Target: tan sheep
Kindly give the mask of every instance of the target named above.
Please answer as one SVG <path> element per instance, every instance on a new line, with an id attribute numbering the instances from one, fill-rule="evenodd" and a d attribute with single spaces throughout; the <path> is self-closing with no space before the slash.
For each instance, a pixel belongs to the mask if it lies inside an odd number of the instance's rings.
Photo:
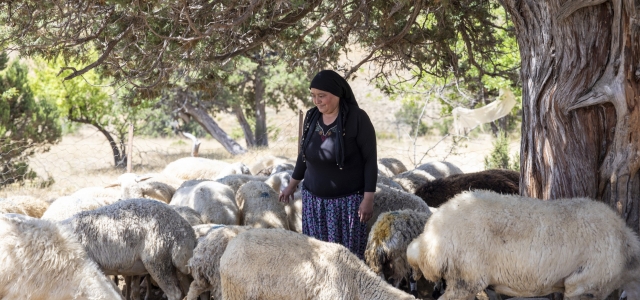
<path id="1" fill-rule="evenodd" d="M 264 181 L 269 177 L 265 176 L 261 176 L 242 174 L 235 174 L 231 175 L 228 175 L 221 178 L 216 179 L 215 181 L 222 183 L 228 186 L 236 193 L 239 188 L 245 183 L 249 181 L 255 180 L 260 181 Z M 239 209 L 243 207 L 239 204 Z"/>
<path id="2" fill-rule="evenodd" d="M 408 171 L 392 176 L 391 180 L 395 182 L 401 186 L 407 192 L 412 194 L 421 186 L 428 182 L 436 179 L 435 177 L 426 171 L 418 169 Z"/>
<path id="3" fill-rule="evenodd" d="M 278 197 L 280 195 L 264 182 L 258 181 L 249 181 L 240 187 L 236 195 L 236 203 L 243 203 L 242 216 L 243 224 L 249 226 L 260 228 L 282 228 L 289 229 L 289 225 L 284 203 L 279 202 Z"/>
<path id="4" fill-rule="evenodd" d="M 175 188 L 165 183 L 152 180 L 150 176 L 139 176 L 133 173 L 124 173 L 117 178 L 114 182 L 106 186 L 105 188 L 121 186 L 121 199 L 146 198 L 158 200 L 168 204 L 175 192 Z"/>
<path id="5" fill-rule="evenodd" d="M 622 287 L 630 299 L 640 299 L 640 242 L 635 232 L 606 204 L 585 198 L 562 199 L 546 201 L 514 195 L 506 195 L 482 190 L 460 193 L 438 208 L 427 221 L 424 232 L 410 244 L 407 250 L 407 258 L 413 269 L 428 280 L 434 282 L 444 279 L 447 285 L 445 292 L 439 299 L 469 299 L 487 287 L 492 286 L 497 293 L 519 297 L 530 297 L 562 292 L 565 299 L 604 299 L 614 290 Z"/>
<path id="6" fill-rule="evenodd" d="M 341 300 L 368 299 L 415 299 L 414 297 L 391 286 L 374 273 L 354 254 L 340 244 L 320 241 L 299 233 L 281 229 L 252 229 L 241 233 L 231 240 L 220 260 L 220 277 L 222 285 L 222 299 L 232 300 L 251 299 L 274 300 L 324 299 Z"/>
<path id="7" fill-rule="evenodd" d="M 26 196 L 12 196 L 0 201 L 0 214 L 9 213 L 15 213 L 25 215 L 36 218 L 40 218 L 44 213 L 50 205 L 47 201 L 34 197 L 24 195 Z"/>
<path id="8" fill-rule="evenodd" d="M 184 157 L 167 164 L 161 173 L 167 176 L 175 177 L 183 180 L 198 179 L 215 179 L 221 171 L 230 166 L 227 162 L 216 160 L 199 157 Z"/>
<path id="9" fill-rule="evenodd" d="M 240 212 L 235 200 L 235 194 L 231 188 L 221 183 L 213 181 L 201 181 L 189 186 L 187 181 L 177 190 L 172 199 L 169 205 L 174 205 L 187 206 L 200 213 L 203 222 L 208 223 L 232 225 L 238 225 L 240 220 Z"/>
<path id="10" fill-rule="evenodd" d="M 449 175 L 461 174 L 464 172 L 452 163 L 444 161 L 434 161 L 436 162 L 431 162 L 419 165 L 414 169 L 425 171 L 431 175 L 436 179 L 451 176 Z"/>
<path id="11" fill-rule="evenodd" d="M 244 226 L 221 226 L 211 228 L 206 234 L 199 239 L 192 258 L 189 261 L 188 265 L 191 274 L 194 279 L 191 284 L 186 300 L 195 300 L 203 293 L 209 291 L 214 299 L 223 299 L 221 288 L 219 267 L 220 263 L 220 259 L 226 249 L 228 242 L 234 238 L 240 233 L 250 229 L 252 227 Z"/>

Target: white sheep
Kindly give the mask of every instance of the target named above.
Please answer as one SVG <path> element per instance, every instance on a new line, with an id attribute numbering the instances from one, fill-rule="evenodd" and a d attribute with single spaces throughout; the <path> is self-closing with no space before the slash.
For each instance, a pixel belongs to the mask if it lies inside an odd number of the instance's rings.
<path id="1" fill-rule="evenodd" d="M 284 171 L 280 172 L 274 173 L 263 181 L 277 192 L 279 193 L 283 191 L 289 184 L 289 181 L 290 183 L 292 176 L 291 178 L 292 171 Z"/>
<path id="2" fill-rule="evenodd" d="M 497 293 L 520 297 L 530 297 L 562 292 L 565 299 L 604 299 L 614 290 L 622 287 L 631 299 L 640 299 L 640 243 L 635 232 L 606 204 L 585 198 L 562 199 L 546 201 L 514 195 L 507 195 L 481 190 L 460 193 L 438 208 L 427 221 L 424 232 L 410 244 L 407 250 L 407 259 L 418 277 L 422 275 L 428 280 L 434 282 L 444 279 L 447 286 L 445 293 L 438 299 L 469 299 L 487 287 L 492 286 Z"/>
<path id="3" fill-rule="evenodd" d="M 167 164 L 161 173 L 167 176 L 170 176 L 184 180 L 197 179 L 215 179 L 221 171 L 230 166 L 227 162 L 199 157 L 184 157 Z"/>
<path id="4" fill-rule="evenodd" d="M 286 211 L 288 225 L 290 230 L 300 233 L 302 233 L 302 194 L 300 190 L 299 190 L 294 193 L 292 200 L 285 204 L 285 213 Z"/>
<path id="5" fill-rule="evenodd" d="M 382 184 L 377 184 L 374 194 L 374 202 L 373 215 L 367 222 L 367 235 L 381 213 L 407 209 L 425 213 L 429 213 L 431 209 L 422 199 L 417 196 L 397 189 L 391 188 Z"/>
<path id="6" fill-rule="evenodd" d="M 279 194 L 268 185 L 260 181 L 249 181 L 240 187 L 236 195 L 236 203 L 243 203 L 242 216 L 242 224 L 258 228 L 282 228 L 289 229 L 289 224 L 285 208 L 285 204 L 278 200 Z"/>
<path id="7" fill-rule="evenodd" d="M 459 174 L 463 173 L 461 169 L 456 166 L 452 163 L 444 161 L 437 161 L 433 162 L 429 162 L 418 166 L 414 169 L 427 171 L 431 175 L 436 179 L 446 177 L 452 175 Z"/>
<path id="8" fill-rule="evenodd" d="M 295 165 L 296 161 L 285 157 L 268 155 L 263 157 L 255 163 L 251 164 L 250 168 L 251 174 L 258 175 L 271 175 L 273 165 L 274 166 L 280 164 L 290 164 Z M 271 169 L 267 171 L 268 168 L 271 168 Z"/>
<path id="9" fill-rule="evenodd" d="M 391 180 L 395 182 L 401 186 L 407 192 L 412 194 L 421 186 L 428 182 L 436 179 L 435 177 L 426 171 L 418 169 L 408 171 L 392 176 Z"/>
<path id="10" fill-rule="evenodd" d="M 388 177 L 392 177 L 393 176 L 407 171 L 406 167 L 400 160 L 393 158 L 379 158 L 378 161 L 378 171 L 384 175 Z"/>
<path id="11" fill-rule="evenodd" d="M 201 181 L 189 186 L 187 182 L 177 190 L 172 199 L 169 205 L 176 205 L 187 206 L 200 213 L 203 223 L 209 223 L 233 225 L 238 225 L 240 220 L 240 212 L 235 200 L 235 194 L 231 188 L 221 183 L 213 181 Z"/>
<path id="12" fill-rule="evenodd" d="M 408 282 L 411 274 L 411 267 L 407 261 L 406 252 L 408 245 L 423 232 L 425 224 L 431 214 L 430 212 L 421 212 L 410 210 L 402 210 L 398 211 L 393 211 L 380 214 L 373 226 L 368 237 L 367 247 L 364 254 L 366 263 L 373 271 L 379 275 L 383 275 L 386 280 L 392 280 L 394 287 L 398 287 L 403 279 Z"/>
<path id="13" fill-rule="evenodd" d="M 264 181 L 270 177 L 265 176 L 261 176 L 242 174 L 234 174 L 232 175 L 228 175 L 221 178 L 216 179 L 215 181 L 222 183 L 228 186 L 236 193 L 240 186 L 249 181 L 255 180 L 260 181 Z M 240 209 L 242 205 L 238 205 Z"/>
<path id="14" fill-rule="evenodd" d="M 194 231 L 187 221 L 168 205 L 158 201 L 146 199 L 130 199 L 120 201 L 114 204 L 89 211 L 81 212 L 66 220 L 59 223 L 64 226 L 70 228 L 84 247 L 89 256 L 96 262 L 107 275 L 119 275 L 132 276 L 149 274 L 164 292 L 169 300 L 177 300 L 182 299 L 183 294 L 180 287 L 186 292 L 188 284 L 186 275 L 188 271 L 187 264 L 193 253 L 196 243 Z"/>
<path id="15" fill-rule="evenodd" d="M 71 217 L 75 214 L 83 211 L 87 211 L 91 210 L 115 203 L 120 199 L 116 197 L 91 197 L 85 198 L 74 196 L 64 196 L 54 200 L 44 213 L 41 218 L 54 221 L 60 221 Z"/>
<path id="16" fill-rule="evenodd" d="M 209 230 L 226 226 L 236 226 L 234 225 L 230 225 L 214 224 L 206 223 L 208 224 L 203 224 L 192 226 L 193 229 L 195 233 L 196 238 L 199 239 L 204 236 L 209 232 Z"/>
<path id="17" fill-rule="evenodd" d="M 354 254 L 340 244 L 320 241 L 305 235 L 282 229 L 251 229 L 239 234 L 230 241 L 220 260 L 220 276 L 222 287 L 222 299 L 232 300 L 249 299 L 278 300 L 297 299 L 330 299 L 334 300 L 373 299 L 415 299 L 414 297 L 393 287 L 374 273 Z"/>
<path id="18" fill-rule="evenodd" d="M 38 198 L 24 195 L 25 196 L 12 196 L 0 201 L 0 214 L 11 213 L 15 213 L 25 215 L 36 218 L 40 218 L 50 205 L 48 202 Z"/>
<path id="19" fill-rule="evenodd" d="M 121 199 L 144 198 L 156 199 L 165 203 L 169 203 L 172 197 L 175 192 L 175 188 L 163 182 L 155 181 L 151 179 L 151 176 L 139 176 L 133 173 L 124 173 L 117 178 L 114 182 L 106 186 L 106 188 L 119 186 L 121 189 Z"/>
<path id="20" fill-rule="evenodd" d="M 60 227 L 56 223 L 16 214 L 5 214 L 0 216 L 0 269 L 3 273 L 0 277 L 0 298 L 4 299 L 63 300 L 73 299 L 80 300 L 103 300 L 123 299 L 116 285 L 103 274 L 99 268 L 89 257 L 72 232 Z"/>
<path id="21" fill-rule="evenodd" d="M 214 299 L 223 299 L 221 291 L 219 266 L 220 264 L 220 258 L 223 254 L 227 246 L 228 242 L 238 234 L 252 228 L 247 226 L 237 226 L 230 225 L 226 226 L 221 226 L 213 227 L 203 236 L 198 240 L 198 244 L 194 250 L 194 254 L 188 264 L 191 274 L 194 279 L 191 283 L 186 300 L 195 300 L 203 293 L 209 291 Z"/>
<path id="22" fill-rule="evenodd" d="M 192 227 L 195 226 L 203 224 L 202 218 L 200 214 L 200 213 L 189 207 L 185 206 L 174 205 L 170 205 L 170 207 L 176 211 L 182 217 L 189 223 Z"/>
<path id="23" fill-rule="evenodd" d="M 397 189 L 402 191 L 406 191 L 405 190 L 401 185 L 396 182 L 392 180 L 392 178 L 382 175 L 379 174 L 377 178 L 377 184 L 383 184 L 392 188 Z"/>
<path id="24" fill-rule="evenodd" d="M 250 170 L 245 164 L 240 162 L 235 162 L 237 163 L 232 163 L 220 169 L 216 176 L 212 179 L 218 179 L 228 175 L 240 174 L 251 175 L 251 171 Z"/>

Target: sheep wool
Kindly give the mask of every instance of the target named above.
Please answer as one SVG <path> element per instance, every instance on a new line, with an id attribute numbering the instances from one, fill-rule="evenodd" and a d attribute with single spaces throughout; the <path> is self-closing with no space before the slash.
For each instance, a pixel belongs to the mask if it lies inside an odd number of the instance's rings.
<path id="1" fill-rule="evenodd" d="M 16 214 L 2 214 L 0 218 L 0 267 L 2 271 L 0 278 L 0 299 L 61 300 L 75 299 L 80 300 L 103 300 L 124 299 L 118 289 L 89 257 L 72 232 L 60 227 L 53 222 Z"/>
<path id="2" fill-rule="evenodd" d="M 209 223 L 233 225 L 238 225 L 240 220 L 240 214 L 238 206 L 235 200 L 235 194 L 231 188 L 221 183 L 213 181 L 203 181 L 199 182 L 195 181 L 193 185 L 187 185 L 187 182 L 177 190 L 172 199 L 169 205 L 174 205 L 187 206 L 193 209 L 199 213 L 204 223 Z"/>
<path id="3" fill-rule="evenodd" d="M 391 177 L 393 176 L 407 171 L 406 166 L 399 160 L 395 158 L 379 158 L 378 161 L 378 168 L 381 173 L 387 177 Z"/>
<path id="4" fill-rule="evenodd" d="M 491 169 L 478 172 L 458 174 L 453 175 L 428 182 L 419 187 L 414 193 L 421 198 L 431 207 L 437 207 L 456 195 L 462 192 L 476 189 L 489 190 L 505 194 L 519 194 L 519 172 L 509 170 L 495 169 Z"/>
<path id="5" fill-rule="evenodd" d="M 224 170 L 226 171 L 230 165 L 229 163 L 223 161 L 210 159 L 199 157 L 183 157 L 170 163 L 162 170 L 161 174 L 174 177 L 182 180 L 201 179 L 213 179 L 217 177 L 220 172 Z"/>
<path id="6" fill-rule="evenodd" d="M 413 170 L 408 171 L 392 176 L 391 180 L 395 182 L 403 188 L 407 192 L 413 194 L 417 189 L 419 187 L 430 181 L 437 179 L 426 171 L 417 169 Z"/>
<path id="7" fill-rule="evenodd" d="M 14 213 L 21 214 L 36 218 L 40 218 L 48 208 L 50 204 L 44 200 L 40 199 L 30 196 L 12 196 L 0 201 L 0 214 L 10 213 Z"/>
<path id="8" fill-rule="evenodd" d="M 320 241 L 305 235 L 282 229 L 251 229 L 239 234 L 230 241 L 220 260 L 220 276 L 222 287 L 222 299 L 232 300 L 249 299 L 277 300 L 320 299 L 344 300 L 375 299 L 415 299 L 414 297 L 393 287 L 374 273 L 355 255 L 342 245 Z"/>
<path id="9" fill-rule="evenodd" d="M 183 295 L 179 286 L 186 278 L 188 260 L 192 257 L 196 242 L 194 231 L 187 221 L 168 205 L 158 201 L 146 199 L 131 199 L 120 201 L 114 204 L 89 211 L 81 212 L 60 223 L 72 230 L 89 255 L 101 268 L 108 275 L 127 275 L 132 276 L 150 274 L 167 296 L 168 300 L 180 300 Z"/>
<path id="10" fill-rule="evenodd" d="M 374 194 L 374 203 L 373 214 L 370 220 L 367 221 L 368 234 L 376 221 L 381 214 L 387 212 L 407 209 L 425 213 L 430 213 L 430 207 L 421 199 L 417 196 L 397 189 L 392 188 L 382 184 L 377 184 L 375 193 Z"/>
<path id="11" fill-rule="evenodd" d="M 423 232 L 425 224 L 431 214 L 430 212 L 421 212 L 410 210 L 401 210 L 383 213 L 379 216 L 374 224 L 368 237 L 367 247 L 365 251 L 365 260 L 368 266 L 376 273 L 393 282 L 394 286 L 398 287 L 403 279 L 408 281 L 411 274 L 411 267 L 407 261 L 406 252 L 408 245 Z"/>
<path id="12" fill-rule="evenodd" d="M 223 299 L 221 290 L 219 266 L 221 257 L 226 249 L 228 242 L 234 238 L 240 233 L 250 229 L 252 227 L 228 225 L 229 226 L 221 226 L 213 227 L 203 236 L 198 240 L 198 244 L 194 250 L 194 255 L 189 261 L 188 265 L 191 274 L 194 279 L 189 288 L 189 292 L 186 298 L 188 300 L 195 300 L 204 292 L 209 291 L 214 299 Z"/>
<path id="13" fill-rule="evenodd" d="M 414 169 L 425 171 L 435 178 L 437 179 L 457 174 L 463 174 L 462 170 L 456 166 L 452 163 L 444 161 L 436 161 L 434 162 L 429 162 L 418 166 Z"/>
<path id="14" fill-rule="evenodd" d="M 479 190 L 459 194 L 438 208 L 427 221 L 424 232 L 410 244 L 407 250 L 407 259 L 414 270 L 433 283 L 443 278 L 448 286 L 440 299 L 467 299 L 491 285 L 497 293 L 520 297 L 542 296 L 557 292 L 563 292 L 565 299 L 604 299 L 614 290 L 622 287 L 630 299 L 640 299 L 640 243 L 634 231 L 606 204 L 585 198 L 562 199 L 546 201 L 513 195 L 504 195 L 490 191 Z"/>
<path id="15" fill-rule="evenodd" d="M 240 187 L 236 195 L 236 202 L 243 203 L 242 216 L 243 224 L 257 228 L 282 228 L 289 229 L 289 223 L 284 203 L 279 202 L 278 197 L 278 193 L 265 183 L 260 181 L 249 181 Z"/>

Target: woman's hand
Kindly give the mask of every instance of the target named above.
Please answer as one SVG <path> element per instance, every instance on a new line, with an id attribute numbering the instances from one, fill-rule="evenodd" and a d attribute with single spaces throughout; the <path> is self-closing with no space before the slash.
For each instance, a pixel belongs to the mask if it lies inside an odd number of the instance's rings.
<path id="1" fill-rule="evenodd" d="M 289 203 L 290 200 L 293 200 L 294 196 L 293 195 L 295 192 L 300 181 L 300 180 L 291 179 L 289 183 L 285 189 L 281 192 L 279 196 L 279 200 L 280 202 Z"/>
<path id="2" fill-rule="evenodd" d="M 364 195 L 363 199 L 359 207 L 358 213 L 359 219 L 360 217 L 360 222 L 364 223 L 368 221 L 372 216 L 373 215 L 374 197 L 374 193 L 372 192 L 365 192 Z"/>

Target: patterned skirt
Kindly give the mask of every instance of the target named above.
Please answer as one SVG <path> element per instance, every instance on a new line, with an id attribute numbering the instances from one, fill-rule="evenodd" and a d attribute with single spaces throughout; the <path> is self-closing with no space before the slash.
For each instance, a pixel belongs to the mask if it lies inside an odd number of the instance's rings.
<path id="1" fill-rule="evenodd" d="M 367 242 L 366 227 L 366 223 L 361 223 L 358 215 L 358 211 L 360 204 L 363 199 L 363 195 L 358 194 L 354 194 L 338 198 L 334 198 L 326 199 L 315 196 L 305 189 L 302 189 L 302 228 L 305 235 L 324 241 L 338 243 L 344 246 L 363 260 Z"/>

